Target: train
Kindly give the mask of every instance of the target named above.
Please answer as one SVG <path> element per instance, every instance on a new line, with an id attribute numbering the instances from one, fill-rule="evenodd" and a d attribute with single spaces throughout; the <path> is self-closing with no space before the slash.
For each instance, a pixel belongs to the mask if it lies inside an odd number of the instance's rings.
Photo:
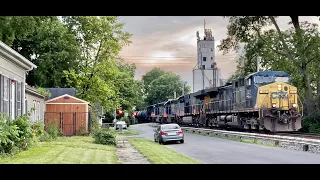
<path id="1" fill-rule="evenodd" d="M 181 125 L 200 127 L 210 127 L 229 128 L 276 132 L 283 132 L 298 131 L 301 127 L 301 119 L 303 115 L 303 109 L 302 104 L 299 100 L 298 91 L 297 87 L 290 84 L 290 75 L 282 71 L 259 71 L 237 79 L 222 86 L 203 89 L 193 93 L 183 95 L 175 99 L 172 99 L 146 107 L 145 110 L 138 111 L 136 117 L 139 122 L 174 123 Z"/>

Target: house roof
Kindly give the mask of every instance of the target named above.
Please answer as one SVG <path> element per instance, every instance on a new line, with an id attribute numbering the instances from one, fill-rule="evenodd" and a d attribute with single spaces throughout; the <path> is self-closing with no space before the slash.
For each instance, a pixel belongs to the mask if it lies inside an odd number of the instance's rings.
<path id="1" fill-rule="evenodd" d="M 74 97 L 76 96 L 76 89 L 74 88 L 45 88 L 45 90 L 49 91 L 51 93 L 51 97 L 47 99 L 49 100 L 63 95 L 66 94 L 70 95 Z"/>
<path id="2" fill-rule="evenodd" d="M 28 85 L 26 85 L 25 88 L 26 92 L 31 93 L 31 94 L 39 96 L 45 98 L 45 96 L 41 94 L 40 94 L 38 90 Z"/>
<path id="3" fill-rule="evenodd" d="M 45 101 L 45 103 L 48 103 L 55 100 L 59 99 L 59 98 L 67 96 L 71 98 L 75 99 L 84 103 L 85 104 L 90 104 L 90 103 L 81 99 L 75 97 L 68 94 L 64 94 L 64 95 L 59 96 L 52 99 L 48 99 L 50 100 Z"/>
<path id="4" fill-rule="evenodd" d="M 0 42 L 0 54 L 7 58 L 9 60 L 10 60 L 16 64 L 22 67 L 26 70 L 32 70 L 33 68 L 37 68 L 37 66 L 27 59 L 10 47 L 1 41 Z"/>

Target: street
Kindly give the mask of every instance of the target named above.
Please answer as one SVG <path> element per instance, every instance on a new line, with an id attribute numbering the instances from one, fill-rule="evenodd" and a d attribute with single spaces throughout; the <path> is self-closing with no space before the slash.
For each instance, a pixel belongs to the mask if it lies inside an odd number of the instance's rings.
<path id="1" fill-rule="evenodd" d="M 306 152 L 284 149 L 285 148 L 270 147 L 254 144 L 239 142 L 217 138 L 185 133 L 185 144 L 178 144 L 172 143 L 165 145 L 165 146 L 199 161 L 206 164 L 320 164 L 320 155 Z M 137 125 L 131 125 L 130 128 L 134 130 L 139 132 L 139 137 L 143 137 L 148 139 L 153 140 L 153 131 L 154 127 L 152 127 L 148 124 L 139 124 Z"/>

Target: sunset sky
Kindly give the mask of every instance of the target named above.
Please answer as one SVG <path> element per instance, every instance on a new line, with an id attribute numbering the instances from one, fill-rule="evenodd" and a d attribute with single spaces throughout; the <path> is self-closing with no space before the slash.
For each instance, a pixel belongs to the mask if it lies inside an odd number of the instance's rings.
<path id="1" fill-rule="evenodd" d="M 226 38 L 228 20 L 218 16 L 122 16 L 119 21 L 125 23 L 125 30 L 133 34 L 132 43 L 130 46 L 124 48 L 120 54 L 125 61 L 129 63 L 135 63 L 137 67 L 136 78 L 139 79 L 148 71 L 155 67 L 174 72 L 180 75 L 185 82 L 186 80 L 191 87 L 192 85 L 192 70 L 197 63 L 196 50 L 197 43 L 196 38 L 196 32 L 199 31 L 201 37 L 203 37 L 204 19 L 206 20 L 206 28 L 211 29 L 216 41 L 216 45 L 219 45 L 221 40 Z M 224 79 L 227 79 L 236 69 L 236 60 L 239 55 L 232 53 L 224 55 L 216 49 L 216 61 L 219 68 Z M 283 30 L 288 28 L 289 16 L 279 17 L 277 21 L 280 27 Z M 300 17 L 300 21 L 307 21 L 315 23 L 319 23 L 319 18 L 314 16 Z"/>

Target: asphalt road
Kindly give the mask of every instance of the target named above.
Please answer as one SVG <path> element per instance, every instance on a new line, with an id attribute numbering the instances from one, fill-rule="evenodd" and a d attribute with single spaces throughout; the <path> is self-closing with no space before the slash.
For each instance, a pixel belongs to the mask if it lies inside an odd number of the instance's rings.
<path id="1" fill-rule="evenodd" d="M 185 140 L 184 144 L 178 144 L 172 143 L 165 145 L 165 146 L 174 150 L 182 154 L 186 155 L 206 164 L 320 164 L 320 154 L 314 154 L 309 152 L 305 152 L 273 147 L 261 146 L 261 145 L 245 143 L 228 140 L 217 138 L 185 133 Z M 148 139 L 153 140 L 153 131 L 154 127 L 152 127 L 148 124 L 140 124 L 136 125 L 131 125 L 129 128 L 139 132 L 139 137 L 143 137 Z"/>

